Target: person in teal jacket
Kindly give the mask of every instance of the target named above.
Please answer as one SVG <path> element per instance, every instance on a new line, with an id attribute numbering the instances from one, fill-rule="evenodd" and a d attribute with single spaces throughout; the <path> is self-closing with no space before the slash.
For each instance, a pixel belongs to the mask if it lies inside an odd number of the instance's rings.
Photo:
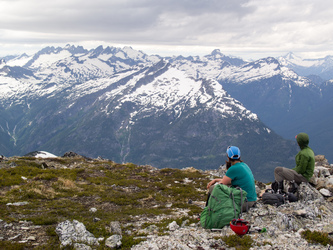
<path id="1" fill-rule="evenodd" d="M 240 158 L 240 151 L 238 147 L 234 146 L 229 146 L 227 149 L 228 162 L 226 162 L 227 166 L 227 171 L 225 175 L 221 178 L 214 179 L 208 183 L 207 188 L 210 194 L 215 186 L 213 185 L 217 183 L 219 184 L 230 185 L 241 188 L 247 192 L 247 202 L 243 204 L 242 210 L 245 211 L 254 205 L 257 199 L 257 196 L 255 186 L 255 182 L 254 177 L 251 170 L 247 164 L 243 162 Z"/>
<path id="2" fill-rule="evenodd" d="M 283 190 L 283 180 L 294 181 L 298 184 L 302 182 L 308 182 L 312 176 L 314 171 L 315 162 L 315 158 L 313 150 L 308 146 L 309 142 L 309 136 L 305 133 L 299 133 L 296 137 L 297 142 L 301 150 L 299 152 L 295 157 L 296 165 L 297 166 L 292 169 L 281 167 L 276 167 L 274 171 L 275 180 L 278 182 L 278 189 Z"/>

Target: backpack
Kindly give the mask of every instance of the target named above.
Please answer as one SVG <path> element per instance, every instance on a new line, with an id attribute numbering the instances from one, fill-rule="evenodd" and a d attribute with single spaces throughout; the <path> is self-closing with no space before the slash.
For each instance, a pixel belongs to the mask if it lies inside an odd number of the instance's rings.
<path id="1" fill-rule="evenodd" d="M 282 190 L 280 190 L 284 193 L 291 193 L 295 194 L 296 193 L 298 189 L 298 185 L 294 180 L 290 181 L 285 180 L 283 181 Z M 274 181 L 271 185 L 271 189 L 276 193 L 277 193 L 279 186 L 278 182 L 276 181 Z"/>
<path id="2" fill-rule="evenodd" d="M 279 206 L 285 203 L 285 197 L 283 195 L 276 193 L 270 192 L 270 190 L 266 190 L 266 191 L 262 196 L 263 205 L 264 204 L 266 204 Z"/>
<path id="3" fill-rule="evenodd" d="M 242 188 L 231 187 L 221 184 L 216 184 L 209 198 L 207 206 L 205 207 L 200 216 L 200 222 L 203 228 L 210 229 L 214 228 L 216 229 L 220 229 L 229 224 L 233 219 L 237 219 L 242 211 L 242 205 L 246 200 L 247 192 L 241 189 Z"/>

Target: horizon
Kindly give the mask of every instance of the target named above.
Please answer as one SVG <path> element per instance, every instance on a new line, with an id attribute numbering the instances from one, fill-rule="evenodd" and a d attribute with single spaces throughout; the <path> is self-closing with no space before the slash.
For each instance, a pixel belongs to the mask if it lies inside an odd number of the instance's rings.
<path id="1" fill-rule="evenodd" d="M 130 46 L 137 50 L 141 50 L 148 54 L 157 54 L 163 56 L 181 55 L 186 56 L 204 55 L 215 49 L 219 49 L 223 54 L 243 58 L 247 60 L 255 60 L 269 56 L 275 57 L 282 56 L 291 51 L 302 58 L 316 59 L 333 54 L 333 17 L 330 11 L 333 7 L 333 1 L 323 1 L 315 2 L 308 0 L 283 1 L 273 0 L 266 1 L 260 0 L 240 0 L 200 1 L 174 0 L 164 1 L 142 0 L 114 0 L 110 1 L 104 0 L 85 2 L 77 0 L 66 1 L 18 0 L 16 1 L 1 1 L 0 16 L 0 56 L 26 53 L 31 54 L 49 45 L 61 47 L 66 44 L 79 44 L 87 48 L 101 44 L 118 47 Z"/>
<path id="2" fill-rule="evenodd" d="M 81 46 L 85 49 L 90 50 L 95 49 L 100 46 L 103 46 L 103 48 L 109 47 L 113 47 L 122 49 L 125 47 L 131 47 L 133 50 L 140 51 L 148 55 L 157 55 L 162 57 L 185 56 L 183 57 L 193 56 L 197 56 L 202 57 L 211 54 L 214 50 L 218 50 L 224 55 L 230 57 L 239 58 L 244 60 L 253 61 L 258 60 L 263 58 L 272 57 L 276 58 L 280 57 L 284 57 L 291 53 L 298 57 L 302 59 L 322 59 L 328 56 L 332 56 L 333 54 L 328 54 L 320 55 L 316 53 L 306 52 L 308 53 L 299 53 L 292 51 L 277 53 L 279 52 L 273 52 L 270 54 L 264 52 L 260 53 L 254 52 L 244 53 L 232 51 L 230 52 L 225 51 L 220 48 L 208 47 L 201 48 L 199 51 L 192 48 L 180 46 L 159 47 L 149 46 L 139 46 L 127 44 L 114 44 L 99 42 L 95 43 L 90 43 L 86 44 L 75 43 L 53 44 L 46 44 L 41 46 L 30 48 L 25 51 L 22 48 L 18 50 L 13 50 L 7 54 L 0 54 L 0 59 L 9 56 L 20 56 L 24 54 L 31 56 L 37 53 L 43 49 L 47 47 L 60 47 L 64 49 L 67 45 L 76 47 Z M 256 56 L 251 57 L 252 53 L 256 55 Z M 195 46 L 196 49 L 199 46 Z"/>

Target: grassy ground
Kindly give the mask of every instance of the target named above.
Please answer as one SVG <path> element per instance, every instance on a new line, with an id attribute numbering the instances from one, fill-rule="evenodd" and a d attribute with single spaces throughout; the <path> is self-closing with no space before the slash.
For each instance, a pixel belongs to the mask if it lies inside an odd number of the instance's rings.
<path id="1" fill-rule="evenodd" d="M 93 160 L 79 157 L 71 158 L 38 159 L 31 157 L 14 157 L 0 163 L 0 219 L 7 223 L 19 224 L 23 221 L 28 221 L 40 226 L 34 243 L 14 244 L 6 240 L 6 233 L 2 233 L 5 239 L 0 242 L 0 248 L 13 249 L 27 249 L 31 248 L 50 249 L 57 249 L 60 245 L 55 229 L 58 223 L 67 220 L 77 220 L 83 223 L 86 227 L 96 238 L 101 237 L 107 238 L 111 235 L 109 229 L 110 221 L 120 221 L 123 231 L 123 249 L 128 249 L 139 242 L 136 238 L 139 234 L 140 229 L 149 226 L 148 222 L 137 225 L 138 218 L 165 218 L 153 224 L 158 226 L 161 234 L 170 221 L 176 220 L 180 223 L 185 220 L 194 222 L 196 216 L 203 210 L 194 202 L 206 200 L 205 187 L 208 181 L 208 175 L 190 168 L 185 170 L 173 169 L 155 169 L 149 166 L 138 166 L 130 163 L 126 164 L 119 164 L 105 160 Z M 181 217 L 175 215 L 174 210 L 185 209 L 188 215 Z M 7 203 L 25 202 L 29 203 L 22 206 L 11 206 Z M 98 211 L 94 214 L 88 210 L 95 207 Z M 99 249 L 104 249 L 103 241 Z"/>

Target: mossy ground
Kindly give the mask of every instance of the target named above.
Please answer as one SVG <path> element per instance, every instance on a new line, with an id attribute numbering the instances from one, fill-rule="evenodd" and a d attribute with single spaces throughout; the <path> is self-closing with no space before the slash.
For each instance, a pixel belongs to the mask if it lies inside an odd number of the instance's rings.
<path id="1" fill-rule="evenodd" d="M 333 239 L 329 237 L 327 233 L 326 233 L 315 231 L 306 230 L 301 233 L 302 237 L 308 241 L 310 243 L 318 243 L 324 246 L 331 245 L 329 246 L 333 246 Z"/>
<path id="2" fill-rule="evenodd" d="M 111 221 L 120 221 L 122 225 L 129 225 L 136 222 L 135 216 L 152 217 L 159 215 L 169 215 L 171 219 L 166 219 L 158 223 L 161 233 L 170 221 L 176 220 L 180 223 L 187 219 L 193 222 L 193 216 L 199 214 L 203 209 L 193 204 L 189 204 L 188 200 L 197 201 L 202 201 L 206 200 L 205 187 L 209 178 L 201 172 L 194 170 L 164 169 L 157 170 L 147 166 L 138 166 L 130 163 L 126 164 L 119 164 L 106 160 L 97 161 L 79 157 L 75 158 L 37 159 L 30 157 L 16 157 L 0 163 L 0 218 L 7 223 L 17 223 L 21 221 L 31 221 L 35 225 L 40 225 L 46 236 L 48 242 L 44 242 L 40 249 L 57 249 L 60 243 L 55 232 L 56 225 L 62 221 L 75 219 L 83 223 L 89 231 L 97 237 L 102 237 L 106 238 L 110 236 L 108 229 Z M 136 244 L 140 241 L 135 239 L 135 234 L 129 235 L 123 234 L 123 249 L 128 249 L 131 245 Z M 0 248 L 13 249 L 29 248 L 29 244 L 12 244 L 6 241 L 0 241 Z M 188 217 L 172 218 L 173 209 L 183 208 L 188 211 Z M 20 206 L 8 206 L 7 203 L 22 202 L 27 201 L 28 205 Z M 88 210 L 93 207 L 97 209 L 97 213 L 93 213 Z M 103 242 L 100 248 L 103 249 Z M 170 208 L 167 204 L 172 204 Z"/>

